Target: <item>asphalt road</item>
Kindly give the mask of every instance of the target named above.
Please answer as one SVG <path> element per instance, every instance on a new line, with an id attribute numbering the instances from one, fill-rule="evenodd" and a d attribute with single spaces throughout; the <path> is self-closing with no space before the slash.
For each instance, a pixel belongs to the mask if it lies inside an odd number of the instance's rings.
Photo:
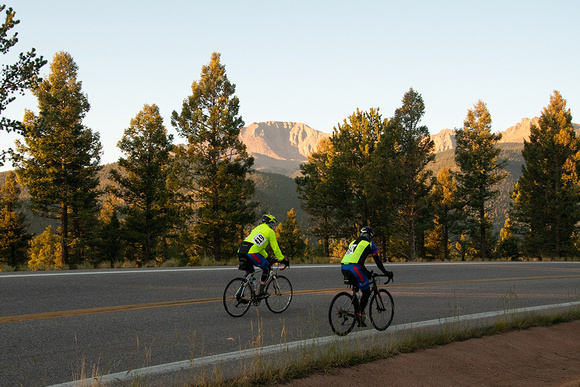
<path id="1" fill-rule="evenodd" d="M 245 316 L 236 319 L 226 314 L 221 301 L 224 286 L 241 273 L 233 267 L 93 270 L 89 271 L 0 273 L 0 386 L 29 386 L 50 385 L 100 375 L 252 348 L 261 345 L 269 345 L 331 335 L 327 319 L 328 306 L 334 294 L 345 289 L 338 265 L 294 265 L 281 273 L 290 279 L 294 288 L 294 298 L 288 310 L 281 314 L 271 313 L 264 304 L 251 308 Z M 393 295 L 396 308 L 393 324 L 402 324 L 461 315 L 517 308 L 580 301 L 580 262 L 494 262 L 490 263 L 407 263 L 386 264 L 387 268 L 395 272 L 395 282 L 387 286 Z"/>

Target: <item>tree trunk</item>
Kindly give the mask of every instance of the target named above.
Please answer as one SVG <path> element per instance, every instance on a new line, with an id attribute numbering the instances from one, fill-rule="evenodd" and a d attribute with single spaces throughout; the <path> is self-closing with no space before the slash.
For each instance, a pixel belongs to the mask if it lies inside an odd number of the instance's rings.
<path id="1" fill-rule="evenodd" d="M 68 246 L 66 241 L 68 234 L 68 207 L 65 203 L 61 203 L 61 260 L 60 264 L 61 270 L 68 262 Z"/>

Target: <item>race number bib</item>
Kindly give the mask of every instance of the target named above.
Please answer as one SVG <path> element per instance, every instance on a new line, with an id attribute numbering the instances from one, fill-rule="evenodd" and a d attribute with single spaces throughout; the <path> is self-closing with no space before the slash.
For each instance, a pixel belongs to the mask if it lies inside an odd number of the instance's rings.
<path id="1" fill-rule="evenodd" d="M 266 238 L 261 233 L 257 233 L 252 240 L 252 242 L 256 245 L 260 247 L 266 242 Z"/>
<path id="2" fill-rule="evenodd" d="M 350 246 L 349 247 L 347 251 L 346 254 L 353 254 L 357 246 L 357 244 L 354 244 Z"/>

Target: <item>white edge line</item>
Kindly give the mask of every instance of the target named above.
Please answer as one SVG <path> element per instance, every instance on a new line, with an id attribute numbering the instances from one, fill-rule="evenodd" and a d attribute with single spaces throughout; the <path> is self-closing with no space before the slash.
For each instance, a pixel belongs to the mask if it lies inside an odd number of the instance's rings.
<path id="1" fill-rule="evenodd" d="M 101 383 L 107 383 L 131 380 L 137 376 L 152 375 L 168 372 L 174 372 L 194 367 L 218 363 L 233 359 L 237 360 L 258 355 L 266 355 L 275 352 L 294 349 L 315 344 L 324 344 L 338 340 L 345 340 L 349 338 L 375 335 L 380 333 L 371 329 L 354 333 L 346 337 L 328 336 L 257 348 L 215 355 L 189 360 L 179 361 L 109 374 L 96 378 L 89 378 L 76 381 L 53 385 L 48 387 L 70 387 L 90 385 L 93 381 L 97 380 Z M 558 308 L 566 308 L 580 306 L 580 301 L 556 304 L 481 313 L 437 319 L 398 325 L 389 328 L 388 332 L 417 328 L 433 327 L 434 326 L 493 317 Z"/>
<path id="2" fill-rule="evenodd" d="M 26 272 L 22 274 L 16 274 L 13 272 L 0 272 L 0 280 L 14 278 L 21 278 L 51 276 L 97 275 L 118 274 L 136 274 L 165 273 L 185 271 L 211 271 L 238 270 L 237 266 L 212 266 L 208 267 L 191 267 L 154 269 L 144 268 L 109 269 L 105 269 L 90 271 L 75 271 L 77 270 L 65 271 L 33 272 Z M 476 261 L 469 261 L 465 262 L 423 262 L 409 263 L 389 262 L 385 263 L 394 267 L 408 266 L 459 265 L 499 265 L 525 263 L 530 264 L 578 264 L 578 261 L 540 261 L 530 262 L 524 261 L 520 262 L 500 261 L 482 262 Z M 310 270 L 320 268 L 336 268 L 338 264 L 297 264 L 290 267 L 292 269 L 308 269 Z M 373 262 L 366 266 L 375 266 Z"/>

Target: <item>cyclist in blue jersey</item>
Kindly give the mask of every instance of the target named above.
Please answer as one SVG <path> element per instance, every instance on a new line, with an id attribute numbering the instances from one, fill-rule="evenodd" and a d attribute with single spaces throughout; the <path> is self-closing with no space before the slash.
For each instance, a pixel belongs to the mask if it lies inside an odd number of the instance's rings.
<path id="1" fill-rule="evenodd" d="M 358 306 L 358 299 L 355 297 L 355 308 L 359 326 L 366 327 L 365 320 L 364 311 L 368 302 L 371 292 L 368 278 L 372 273 L 365 267 L 364 263 L 368 255 L 372 254 L 374 260 L 380 270 L 389 278 L 393 278 L 393 272 L 386 270 L 379 256 L 377 247 L 371 240 L 374 234 L 371 226 L 364 226 L 360 231 L 360 235 L 355 241 L 351 242 L 341 262 L 341 270 L 345 278 L 349 279 L 358 286 L 362 293 L 360 304 Z"/>
<path id="2" fill-rule="evenodd" d="M 278 245 L 274 230 L 277 220 L 273 215 L 267 214 L 262 216 L 262 223 L 253 229 L 241 244 L 238 251 L 238 257 L 240 261 L 239 270 L 245 270 L 247 274 L 254 272 L 254 265 L 262 269 L 262 274 L 258 292 L 258 297 L 265 298 L 270 295 L 264 292 L 265 284 L 270 271 L 271 264 L 267 258 L 268 254 L 265 250 L 268 245 L 270 245 L 278 261 L 287 265 L 289 262 L 285 259 Z"/>

